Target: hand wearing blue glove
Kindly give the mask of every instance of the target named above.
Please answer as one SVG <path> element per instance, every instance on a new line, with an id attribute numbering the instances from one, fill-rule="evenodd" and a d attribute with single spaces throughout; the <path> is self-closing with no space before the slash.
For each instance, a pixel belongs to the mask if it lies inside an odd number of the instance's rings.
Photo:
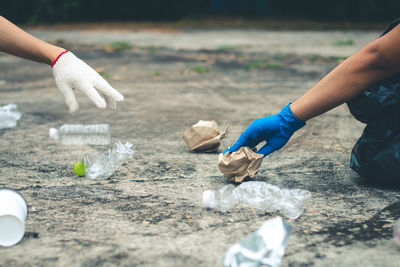
<path id="1" fill-rule="evenodd" d="M 268 143 L 257 152 L 266 156 L 283 147 L 288 141 L 295 131 L 296 131 L 303 127 L 305 123 L 296 117 L 292 112 L 290 108 L 290 103 L 282 109 L 278 114 L 271 116 L 255 120 L 241 135 L 234 145 L 224 151 L 224 155 L 227 151 L 233 152 L 237 151 L 240 147 L 247 146 L 251 148 L 255 147 L 261 142 L 265 140 Z"/>

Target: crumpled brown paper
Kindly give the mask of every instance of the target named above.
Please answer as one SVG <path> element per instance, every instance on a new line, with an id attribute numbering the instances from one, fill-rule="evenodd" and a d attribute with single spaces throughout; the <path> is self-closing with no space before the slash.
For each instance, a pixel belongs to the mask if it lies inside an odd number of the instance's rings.
<path id="1" fill-rule="evenodd" d="M 200 120 L 191 127 L 184 133 L 183 138 L 187 144 L 190 150 L 197 152 L 213 152 L 217 151 L 220 145 L 220 141 L 225 137 L 226 131 L 219 131 L 217 123 L 214 121 L 206 121 Z"/>
<path id="2" fill-rule="evenodd" d="M 218 159 L 218 167 L 228 180 L 235 182 L 240 183 L 246 178 L 251 178 L 256 175 L 261 164 L 264 156 L 253 151 L 248 147 L 241 147 L 240 149 L 232 153 L 228 151 L 224 156 L 221 152 Z"/>

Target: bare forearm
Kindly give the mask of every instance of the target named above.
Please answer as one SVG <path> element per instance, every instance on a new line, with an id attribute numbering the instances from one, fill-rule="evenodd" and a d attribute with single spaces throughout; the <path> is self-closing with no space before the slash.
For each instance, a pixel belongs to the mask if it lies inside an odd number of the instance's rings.
<path id="1" fill-rule="evenodd" d="M 327 75 L 304 95 L 294 102 L 291 106 L 293 113 L 300 119 L 304 121 L 319 115 L 341 104 L 357 95 L 370 86 L 394 75 L 400 71 L 400 55 L 400 49 L 396 48 L 400 45 L 399 28 L 393 30 L 393 32 L 386 35 L 368 45 L 350 57 L 332 71 Z"/>
<path id="2" fill-rule="evenodd" d="M 24 31 L 6 19 L 0 16 L 0 51 L 1 51 L 31 60 L 46 64 L 51 65 L 55 59 L 64 49 L 45 42 L 35 37 Z"/>

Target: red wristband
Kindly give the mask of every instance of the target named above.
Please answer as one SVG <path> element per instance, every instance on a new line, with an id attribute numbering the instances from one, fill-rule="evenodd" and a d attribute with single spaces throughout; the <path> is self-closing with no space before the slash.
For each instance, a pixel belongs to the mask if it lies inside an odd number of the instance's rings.
<path id="1" fill-rule="evenodd" d="M 58 55 L 54 61 L 53 62 L 51 66 L 52 67 L 53 67 L 61 56 L 66 53 L 70 51 L 67 50 L 65 51 L 64 51 Z"/>

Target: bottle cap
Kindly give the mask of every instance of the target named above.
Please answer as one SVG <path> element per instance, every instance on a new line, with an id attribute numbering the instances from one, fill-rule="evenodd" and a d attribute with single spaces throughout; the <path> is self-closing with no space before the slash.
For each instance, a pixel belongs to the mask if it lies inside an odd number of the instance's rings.
<path id="1" fill-rule="evenodd" d="M 49 133 L 49 137 L 52 139 L 57 140 L 59 139 L 58 130 L 54 128 L 50 128 Z"/>
<path id="2" fill-rule="evenodd" d="M 81 177 L 86 175 L 86 167 L 84 162 L 83 161 L 79 161 L 75 163 L 74 169 L 76 174 Z"/>

